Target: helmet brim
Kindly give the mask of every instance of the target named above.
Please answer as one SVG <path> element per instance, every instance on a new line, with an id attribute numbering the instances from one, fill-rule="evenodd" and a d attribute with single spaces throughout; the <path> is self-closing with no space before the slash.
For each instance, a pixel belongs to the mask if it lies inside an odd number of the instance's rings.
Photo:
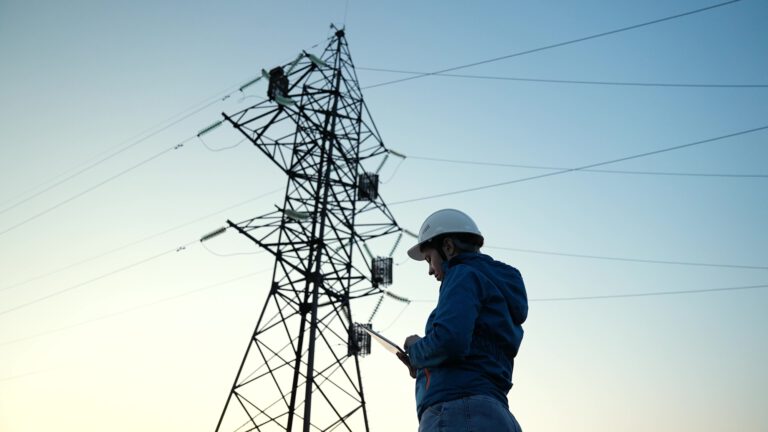
<path id="1" fill-rule="evenodd" d="M 421 243 L 419 243 L 415 245 L 408 249 L 407 253 L 410 258 L 417 261 L 422 261 L 426 260 L 424 255 L 421 251 Z"/>

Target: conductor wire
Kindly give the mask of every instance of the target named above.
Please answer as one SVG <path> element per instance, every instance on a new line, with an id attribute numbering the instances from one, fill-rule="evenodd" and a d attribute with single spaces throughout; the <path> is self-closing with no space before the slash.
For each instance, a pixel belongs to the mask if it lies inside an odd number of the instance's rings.
<path id="1" fill-rule="evenodd" d="M 511 77 L 461 74 L 435 73 L 378 68 L 357 67 L 357 69 L 370 71 L 418 75 L 429 75 L 470 79 L 527 82 L 566 84 L 621 86 L 648 87 L 666 87 L 689 88 L 768 88 L 768 84 L 740 84 L 674 83 L 646 82 L 595 81 L 579 80 L 544 79 L 536 78 Z"/>
<path id="2" fill-rule="evenodd" d="M 38 218 L 96 189 L 114 180 L 131 171 L 156 159 L 171 151 L 179 149 L 187 142 L 194 137 L 190 137 L 176 145 L 172 146 L 120 172 L 56 204 L 0 232 L 0 236 L 1 236 Z"/>
<path id="3" fill-rule="evenodd" d="M 50 299 L 105 278 L 127 270 L 156 259 L 165 255 L 183 250 L 188 246 L 198 241 L 196 240 L 185 244 L 138 261 L 85 281 L 51 293 L 7 309 L 0 311 L 0 316 L 25 308 Z"/>
<path id="4" fill-rule="evenodd" d="M 734 0 L 717 4 L 702 8 L 641 23 L 583 37 L 528 50 L 480 61 L 423 74 L 380 83 L 365 87 L 364 89 L 374 88 L 398 83 L 434 75 L 489 63 L 551 49 L 578 43 L 598 38 L 644 27 L 680 18 L 736 3 L 741 0 Z"/>
<path id="5" fill-rule="evenodd" d="M 246 141 L 246 137 L 240 140 L 236 143 L 234 145 L 217 148 L 210 147 L 201 136 L 197 136 L 198 139 L 203 145 L 206 149 L 212 152 L 219 152 L 228 150 L 233 149 L 237 147 L 245 141 Z"/>
<path id="6" fill-rule="evenodd" d="M 83 264 L 122 250 L 135 245 L 188 226 L 229 210 L 233 209 L 273 194 L 283 189 L 281 187 L 227 207 L 207 214 L 186 222 L 128 243 L 98 254 L 70 264 L 10 285 L 0 287 L 0 292 L 38 280 Z"/>
<path id="7" fill-rule="evenodd" d="M 221 286 L 249 278 L 272 269 L 269 268 L 246 274 L 220 282 L 208 285 L 178 294 L 162 298 L 149 303 L 137 305 L 126 309 L 84 320 L 66 326 L 53 329 L 11 340 L 0 342 L 0 346 L 8 345 L 64 331 L 91 323 L 111 318 L 129 313 L 152 306 L 185 297 L 202 291 Z"/>
<path id="8" fill-rule="evenodd" d="M 628 156 L 620 158 L 557 171 L 503 182 L 469 188 L 448 192 L 393 202 L 389 205 L 396 205 L 432 199 L 442 197 L 487 189 L 549 177 L 606 165 L 672 151 L 694 146 L 761 131 L 768 129 L 768 125 L 759 127 L 719 136 L 698 141 Z"/>
<path id="9" fill-rule="evenodd" d="M 594 173 L 617 174 L 644 175 L 667 176 L 704 177 L 748 178 L 768 178 L 768 174 L 742 174 L 720 173 L 701 173 L 679 172 L 649 171 L 617 170 L 595 169 L 584 169 L 579 171 Z M 410 156 L 409 154 L 408 158 L 419 160 L 459 164 L 464 165 L 490 166 L 555 171 L 570 169 L 565 167 L 547 166 L 536 165 L 514 164 L 496 162 L 476 161 L 418 156 Z"/>

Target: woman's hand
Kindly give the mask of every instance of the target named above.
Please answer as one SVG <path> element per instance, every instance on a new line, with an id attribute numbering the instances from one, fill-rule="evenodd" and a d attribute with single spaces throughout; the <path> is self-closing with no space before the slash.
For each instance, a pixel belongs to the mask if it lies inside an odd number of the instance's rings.
<path id="1" fill-rule="evenodd" d="M 411 335 L 406 338 L 404 344 L 404 350 L 407 351 L 409 346 L 415 343 L 421 339 L 421 337 L 417 335 Z"/>
<path id="2" fill-rule="evenodd" d="M 416 378 L 416 369 L 412 367 L 408 358 L 407 355 L 401 352 L 397 352 L 397 357 L 408 367 L 410 376 L 413 378 Z"/>

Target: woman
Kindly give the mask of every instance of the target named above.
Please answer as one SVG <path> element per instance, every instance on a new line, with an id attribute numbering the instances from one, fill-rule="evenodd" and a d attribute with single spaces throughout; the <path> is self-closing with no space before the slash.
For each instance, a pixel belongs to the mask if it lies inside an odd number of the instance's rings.
<path id="1" fill-rule="evenodd" d="M 478 252 L 485 241 L 473 220 L 461 211 L 444 208 L 432 214 L 424 222 L 419 232 L 418 242 L 407 253 L 414 260 L 427 262 L 430 274 L 441 282 L 438 302 L 428 319 L 423 338 L 416 335 L 409 336 L 403 344 L 408 358 L 401 358 L 416 370 L 416 396 L 419 432 L 446 431 L 522 431 L 508 407 L 507 394 L 510 389 L 514 362 L 523 336 L 522 324 L 528 315 L 527 296 L 519 270 Z"/>

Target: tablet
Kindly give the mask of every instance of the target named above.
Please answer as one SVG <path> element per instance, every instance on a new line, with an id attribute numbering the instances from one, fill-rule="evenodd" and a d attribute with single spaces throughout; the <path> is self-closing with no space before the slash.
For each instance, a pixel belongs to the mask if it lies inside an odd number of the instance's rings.
<path id="1" fill-rule="evenodd" d="M 401 353 L 405 354 L 404 350 L 399 347 L 399 346 L 382 335 L 366 327 L 362 326 L 360 327 L 372 336 L 371 337 L 381 344 L 386 349 L 391 352 L 395 354 Z"/>

